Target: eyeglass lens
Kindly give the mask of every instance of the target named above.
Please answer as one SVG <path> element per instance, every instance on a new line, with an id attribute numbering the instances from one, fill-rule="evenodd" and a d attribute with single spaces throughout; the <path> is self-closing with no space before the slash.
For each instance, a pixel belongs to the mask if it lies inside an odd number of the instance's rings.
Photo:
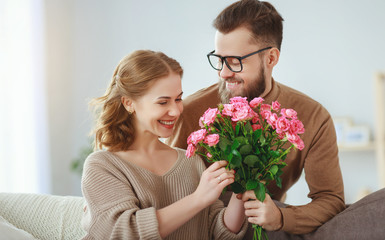
<path id="1" fill-rule="evenodd" d="M 228 57 L 224 58 L 224 61 L 226 61 L 227 65 L 227 67 L 232 71 L 236 71 L 234 72 L 241 71 L 242 68 L 240 60 L 236 58 L 231 57 Z M 223 66 L 223 63 L 221 58 L 214 55 L 210 55 L 209 57 L 210 63 L 214 69 L 218 70 L 222 70 Z"/>

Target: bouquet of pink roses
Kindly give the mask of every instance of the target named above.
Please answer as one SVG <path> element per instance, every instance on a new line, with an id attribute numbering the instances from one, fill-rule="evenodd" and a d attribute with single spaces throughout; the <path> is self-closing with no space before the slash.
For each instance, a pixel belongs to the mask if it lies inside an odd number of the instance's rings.
<path id="1" fill-rule="evenodd" d="M 235 182 L 231 184 L 231 188 L 234 193 L 242 193 L 249 190 L 253 190 L 258 200 L 264 201 L 267 190 L 266 185 L 275 180 L 278 187 L 282 187 L 280 175 L 283 173 L 282 168 L 287 165 L 284 161 L 287 155 L 292 148 L 303 150 L 304 144 L 299 135 L 305 132 L 304 126 L 301 121 L 297 119 L 297 114 L 294 110 L 282 108 L 278 102 L 274 101 L 271 105 L 263 103 L 264 98 L 255 98 L 249 103 L 246 98 L 238 97 L 230 98 L 230 104 L 219 104 L 218 108 L 208 109 L 199 120 L 200 130 L 191 133 L 187 140 L 188 146 L 186 153 L 187 158 L 199 153 L 202 158 L 209 162 L 213 162 L 221 160 L 227 160 L 229 164 L 226 168 L 235 169 Z M 262 227 L 253 224 L 254 232 L 254 239 L 262 239 L 262 232 L 266 238 L 268 238 Z"/>

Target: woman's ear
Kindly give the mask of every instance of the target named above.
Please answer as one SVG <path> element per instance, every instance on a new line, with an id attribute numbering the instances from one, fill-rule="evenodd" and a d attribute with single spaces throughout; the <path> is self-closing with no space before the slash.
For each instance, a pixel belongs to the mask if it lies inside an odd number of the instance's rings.
<path id="1" fill-rule="evenodd" d="M 272 69 L 272 68 L 278 63 L 280 55 L 280 51 L 276 48 L 275 47 L 271 48 L 266 56 L 266 66 Z"/>
<path id="2" fill-rule="evenodd" d="M 126 110 L 127 110 L 128 113 L 131 114 L 135 111 L 134 108 L 132 99 L 131 99 L 126 96 L 122 96 L 121 98 L 121 102 Z"/>

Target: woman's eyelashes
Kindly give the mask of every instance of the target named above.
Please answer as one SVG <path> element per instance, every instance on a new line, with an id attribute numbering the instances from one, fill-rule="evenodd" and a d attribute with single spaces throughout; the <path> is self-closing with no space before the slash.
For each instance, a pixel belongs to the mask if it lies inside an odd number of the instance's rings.
<path id="1" fill-rule="evenodd" d="M 160 105 L 167 105 L 169 101 L 162 101 L 157 103 Z M 182 98 L 179 98 L 175 99 L 175 102 L 182 102 L 183 101 Z"/>

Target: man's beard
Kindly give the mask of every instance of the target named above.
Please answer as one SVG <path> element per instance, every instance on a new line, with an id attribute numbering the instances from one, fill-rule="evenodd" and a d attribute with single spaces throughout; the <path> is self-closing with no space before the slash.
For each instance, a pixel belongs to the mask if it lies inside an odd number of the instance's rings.
<path id="1" fill-rule="evenodd" d="M 260 71 L 259 77 L 252 83 L 254 84 L 249 85 L 248 89 L 242 89 L 240 93 L 236 95 L 238 96 L 245 97 L 247 97 L 248 102 L 255 98 L 260 96 L 265 90 L 266 89 L 266 85 L 264 73 L 264 68 L 262 67 Z M 221 100 L 222 103 L 229 103 L 229 99 L 236 96 L 235 96 L 227 89 L 226 88 L 226 80 L 220 78 L 219 81 L 219 93 Z M 240 81 L 244 82 L 243 80 Z"/>

